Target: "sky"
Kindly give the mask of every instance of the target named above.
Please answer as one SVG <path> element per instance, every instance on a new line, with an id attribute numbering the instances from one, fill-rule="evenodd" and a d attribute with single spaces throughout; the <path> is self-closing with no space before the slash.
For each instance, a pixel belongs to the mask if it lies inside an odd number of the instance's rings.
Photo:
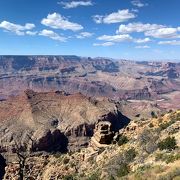
<path id="1" fill-rule="evenodd" d="M 119 59 L 144 60 L 169 60 L 180 61 L 180 0 L 0 0 L 0 55 L 74 55 L 90 57 L 107 57 Z"/>

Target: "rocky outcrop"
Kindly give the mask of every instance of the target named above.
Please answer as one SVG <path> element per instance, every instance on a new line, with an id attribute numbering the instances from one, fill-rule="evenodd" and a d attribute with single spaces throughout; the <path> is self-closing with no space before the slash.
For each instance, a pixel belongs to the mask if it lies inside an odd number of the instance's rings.
<path id="1" fill-rule="evenodd" d="M 23 144 L 28 144 L 28 147 L 35 151 L 53 151 L 66 152 L 67 150 L 74 151 L 79 149 L 79 148 L 88 146 L 90 138 L 93 136 L 94 132 L 95 124 L 100 121 L 107 121 L 111 122 L 113 131 L 117 131 L 130 121 L 120 113 L 115 103 L 106 99 L 99 101 L 85 96 L 79 93 L 77 94 L 70 94 L 60 91 L 45 93 L 38 93 L 28 89 L 22 96 L 14 97 L 0 103 L 0 149 L 11 149 L 15 144 L 17 142 L 23 146 Z"/>
<path id="2" fill-rule="evenodd" d="M 106 121 L 103 121 L 99 122 L 96 126 L 94 136 L 93 136 L 98 143 L 103 144 L 110 144 L 112 142 L 114 134 L 112 130 L 112 126 L 110 122 Z"/>

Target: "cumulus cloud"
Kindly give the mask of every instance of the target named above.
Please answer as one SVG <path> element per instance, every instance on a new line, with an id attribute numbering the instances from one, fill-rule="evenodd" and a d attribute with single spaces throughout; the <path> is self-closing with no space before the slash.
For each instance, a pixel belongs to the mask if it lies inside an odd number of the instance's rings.
<path id="1" fill-rule="evenodd" d="M 39 33 L 40 36 L 43 36 L 51 38 L 51 39 L 63 42 L 65 42 L 67 38 L 63 37 L 59 35 L 53 31 L 45 29 L 40 32 Z"/>
<path id="2" fill-rule="evenodd" d="M 149 5 L 147 3 L 143 3 L 139 0 L 134 0 L 130 2 L 132 3 L 131 4 L 139 8 Z"/>
<path id="3" fill-rule="evenodd" d="M 170 40 L 172 41 L 162 41 L 158 42 L 158 44 L 163 45 L 180 45 L 180 41 L 174 40 Z"/>
<path id="4" fill-rule="evenodd" d="M 63 8 L 66 9 L 76 8 L 80 6 L 91 6 L 94 4 L 90 1 L 72 1 L 70 2 L 58 2 L 58 4 L 63 5 Z"/>
<path id="5" fill-rule="evenodd" d="M 120 35 L 104 35 L 97 38 L 99 40 L 107 41 L 112 42 L 120 42 L 131 41 L 134 39 L 128 34 L 124 34 Z"/>
<path id="6" fill-rule="evenodd" d="M 137 46 L 134 48 L 141 49 L 146 49 L 151 48 L 149 46 L 145 45 L 143 46 Z"/>
<path id="7" fill-rule="evenodd" d="M 106 42 L 104 43 L 94 43 L 93 46 L 102 46 L 107 47 L 108 46 L 112 46 L 116 43 L 110 42 Z"/>
<path id="8" fill-rule="evenodd" d="M 26 34 L 32 36 L 34 36 L 39 32 L 35 31 L 26 31 Z"/>
<path id="9" fill-rule="evenodd" d="M 117 29 L 117 33 L 126 33 L 139 32 L 143 32 L 151 30 L 160 29 L 158 28 L 162 28 L 166 27 L 163 25 L 153 24 L 148 24 L 150 23 L 144 24 L 139 22 L 137 23 L 130 23 L 126 25 L 122 24 L 120 25 L 118 31 Z"/>
<path id="10" fill-rule="evenodd" d="M 17 35 L 25 35 L 25 31 L 24 33 L 25 30 L 30 30 L 36 27 L 35 26 L 35 25 L 30 23 L 26 23 L 23 27 L 23 25 L 16 24 L 6 21 L 2 21 L 0 24 L 0 28 L 5 29 L 7 31 L 15 33 Z"/>
<path id="11" fill-rule="evenodd" d="M 78 35 L 75 36 L 79 39 L 81 39 L 88 38 L 93 36 L 93 33 L 87 32 L 82 32 Z"/>
<path id="12" fill-rule="evenodd" d="M 115 43 L 122 42 L 133 42 L 138 44 L 150 42 L 151 40 L 150 38 L 138 39 L 134 38 L 128 34 L 122 34 L 118 35 L 104 35 L 97 38 L 98 40 L 110 42 L 117 42 Z"/>
<path id="13" fill-rule="evenodd" d="M 116 34 L 120 34 L 118 33 L 124 34 L 136 32 L 139 33 L 143 32 L 145 36 L 149 36 L 155 38 L 180 38 L 180 34 L 179 36 L 178 31 L 180 31 L 180 29 L 179 27 L 175 28 L 166 26 L 165 25 L 155 24 L 150 24 L 148 23 L 144 24 L 140 22 L 136 23 L 131 23 L 124 25 L 126 24 L 121 24 L 116 32 Z"/>
<path id="14" fill-rule="evenodd" d="M 171 28 L 165 27 L 167 28 L 162 28 L 153 30 L 147 31 L 145 33 L 146 36 L 150 36 L 156 38 L 180 38 L 180 36 L 178 33 L 177 35 L 178 29 L 179 28 Z"/>
<path id="15" fill-rule="evenodd" d="M 149 38 L 145 38 L 143 39 L 134 39 L 134 42 L 139 44 L 142 43 L 146 43 L 151 41 L 151 39 Z"/>
<path id="16" fill-rule="evenodd" d="M 125 9 L 123 10 L 118 10 L 118 12 L 114 12 L 108 15 L 103 16 L 101 15 L 97 15 L 93 16 L 93 20 L 98 24 L 102 23 L 109 24 L 122 22 L 129 21 L 127 20 L 132 19 L 136 17 L 136 15 L 128 10 L 129 9 Z"/>
<path id="17" fill-rule="evenodd" d="M 80 24 L 71 22 L 66 18 L 57 13 L 52 13 L 54 14 L 48 14 L 47 18 L 42 19 L 41 23 L 46 26 L 56 29 L 70 30 L 75 31 L 82 30 L 83 28 Z"/>

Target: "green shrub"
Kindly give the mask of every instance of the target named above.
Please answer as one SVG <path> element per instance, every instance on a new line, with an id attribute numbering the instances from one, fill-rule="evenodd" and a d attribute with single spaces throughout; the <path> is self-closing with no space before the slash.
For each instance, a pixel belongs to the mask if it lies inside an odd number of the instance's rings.
<path id="1" fill-rule="evenodd" d="M 175 154 L 177 155 L 167 155 L 166 157 L 166 161 L 167 165 L 169 163 L 171 163 L 175 161 L 180 159 L 180 154 Z"/>
<path id="2" fill-rule="evenodd" d="M 155 160 L 155 161 L 159 161 L 163 159 L 163 153 L 158 153 L 157 155 L 156 153 Z"/>
<path id="3" fill-rule="evenodd" d="M 63 160 L 64 165 L 65 164 L 68 164 L 70 160 L 70 159 L 65 157 Z"/>
<path id="4" fill-rule="evenodd" d="M 153 110 L 151 113 L 151 117 L 153 118 L 157 118 L 157 116 L 155 112 Z"/>
<path id="5" fill-rule="evenodd" d="M 118 144 L 120 146 L 127 143 L 129 141 L 127 137 L 123 135 L 119 137 Z"/>
<path id="6" fill-rule="evenodd" d="M 128 163 L 133 161 L 136 156 L 136 152 L 134 148 L 132 148 L 130 149 L 126 151 L 125 151 L 124 155 L 125 161 L 126 162 Z"/>
<path id="7" fill-rule="evenodd" d="M 72 175 L 68 175 L 64 176 L 63 180 L 75 180 L 74 176 Z"/>
<path id="8" fill-rule="evenodd" d="M 128 165 L 126 164 L 122 164 L 118 167 L 120 168 L 117 170 L 117 175 L 118 177 L 122 177 L 128 175 L 130 171 L 130 169 Z"/>
<path id="9" fill-rule="evenodd" d="M 171 120 L 171 121 L 164 123 L 160 124 L 159 126 L 161 130 L 163 130 L 167 128 L 173 124 L 174 122 L 175 124 L 175 120 Z"/>
<path id="10" fill-rule="evenodd" d="M 99 180 L 99 176 L 98 172 L 94 172 L 96 173 L 91 174 L 88 178 L 87 180 Z"/>
<path id="11" fill-rule="evenodd" d="M 176 155 L 170 154 L 168 154 L 158 153 L 155 158 L 156 161 L 161 161 L 159 160 L 164 161 L 168 164 L 169 163 L 171 163 L 175 161 L 180 159 L 180 154 L 174 154 Z"/>
<path id="12" fill-rule="evenodd" d="M 176 142 L 175 137 L 167 137 L 167 138 L 158 143 L 158 147 L 160 150 L 164 150 L 165 149 L 170 151 L 174 150 L 177 146 L 176 147 Z"/>

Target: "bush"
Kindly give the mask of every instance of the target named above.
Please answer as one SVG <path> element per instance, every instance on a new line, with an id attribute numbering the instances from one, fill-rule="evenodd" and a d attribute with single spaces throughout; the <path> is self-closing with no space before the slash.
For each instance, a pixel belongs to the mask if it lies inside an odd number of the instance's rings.
<path id="1" fill-rule="evenodd" d="M 91 174 L 88 178 L 87 180 L 99 180 L 99 176 L 98 172 L 94 172 L 96 173 Z"/>
<path id="2" fill-rule="evenodd" d="M 129 163 L 129 162 L 133 161 L 136 156 L 136 152 L 134 148 L 132 148 L 126 151 L 125 152 L 124 154 L 125 162 Z"/>
<path id="3" fill-rule="evenodd" d="M 128 175 L 130 171 L 130 169 L 128 165 L 126 164 L 121 164 L 119 167 L 118 172 L 117 170 L 117 175 L 118 177 L 122 177 Z"/>
<path id="4" fill-rule="evenodd" d="M 163 130 L 167 128 L 173 124 L 174 123 L 176 122 L 173 120 L 170 121 L 165 123 L 160 124 L 159 126 L 161 130 Z"/>
<path id="5" fill-rule="evenodd" d="M 73 174 L 64 176 L 63 180 L 76 180 L 78 179 L 74 176 L 76 175 L 71 175 Z"/>
<path id="6" fill-rule="evenodd" d="M 123 135 L 121 136 L 120 137 L 118 141 L 118 145 L 120 146 L 127 143 L 129 141 L 127 137 Z"/>
<path id="7" fill-rule="evenodd" d="M 70 160 L 70 159 L 65 157 L 63 160 L 64 165 L 65 164 L 68 164 Z"/>
<path id="8" fill-rule="evenodd" d="M 167 150 L 171 151 L 175 149 L 177 146 L 176 147 L 176 142 L 175 137 L 167 137 L 167 138 L 158 143 L 158 148 L 161 150 Z"/>
<path id="9" fill-rule="evenodd" d="M 157 118 L 157 116 L 153 110 L 151 113 L 151 117 L 153 118 Z"/>
<path id="10" fill-rule="evenodd" d="M 170 154 L 158 153 L 155 158 L 156 161 L 161 161 L 159 160 L 164 161 L 168 164 L 169 163 L 171 163 L 175 161 L 180 159 L 180 154 L 174 154 L 176 155 Z"/>

